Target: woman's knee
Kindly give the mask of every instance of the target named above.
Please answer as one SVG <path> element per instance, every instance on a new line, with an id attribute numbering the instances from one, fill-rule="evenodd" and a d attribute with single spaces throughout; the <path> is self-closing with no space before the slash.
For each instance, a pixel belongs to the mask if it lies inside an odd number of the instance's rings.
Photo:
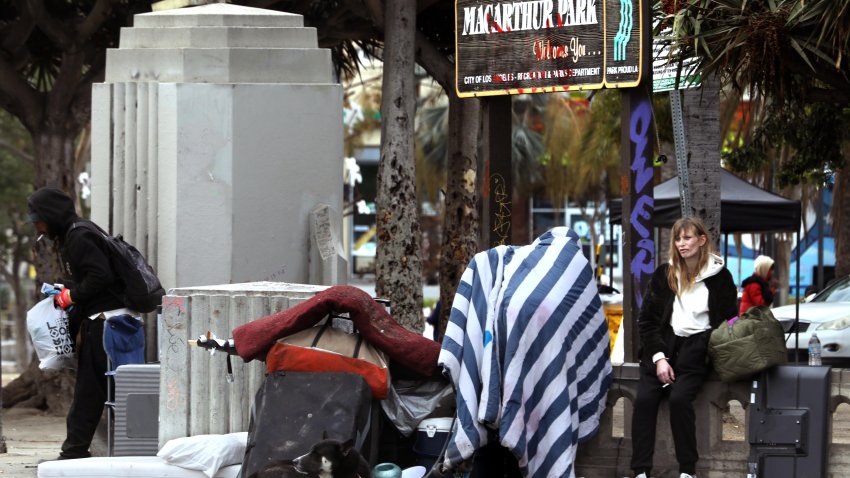
<path id="1" fill-rule="evenodd" d="M 633 406 L 636 412 L 644 412 L 653 410 L 658 408 L 659 403 L 659 399 L 651 394 L 641 394 L 639 393 L 635 399 Z"/>
<path id="2" fill-rule="evenodd" d="M 693 410 L 693 398 L 686 394 L 681 394 L 671 393 L 669 400 L 669 404 L 671 411 Z"/>

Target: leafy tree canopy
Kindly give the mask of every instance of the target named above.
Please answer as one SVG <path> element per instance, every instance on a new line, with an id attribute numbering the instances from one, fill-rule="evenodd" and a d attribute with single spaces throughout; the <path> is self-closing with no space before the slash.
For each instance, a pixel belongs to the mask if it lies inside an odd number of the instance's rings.
<path id="1" fill-rule="evenodd" d="M 682 58 L 697 56 L 703 77 L 718 73 L 724 84 L 730 84 L 740 92 L 772 97 L 783 103 L 794 103 L 826 100 L 832 102 L 850 102 L 850 67 L 846 54 L 850 45 L 850 0 L 770 0 L 762 1 L 740 0 L 694 0 L 677 2 L 673 8 L 662 1 L 661 6 L 666 8 L 663 25 L 672 25 L 672 34 L 664 37 L 664 41 L 678 45 Z"/>
<path id="2" fill-rule="evenodd" d="M 697 56 L 702 77 L 719 75 L 722 82 L 761 106 L 753 136 L 748 143 L 723 155 L 725 163 L 737 171 L 755 172 L 767 164 L 771 149 L 784 145 L 792 148 L 793 153 L 778 166 L 776 176 L 781 187 L 803 182 L 824 183 L 828 177 L 844 165 L 841 146 L 848 138 L 848 106 L 850 102 L 850 65 L 846 59 L 850 44 L 850 0 L 696 0 L 688 2 L 664 1 L 655 4 L 664 19 L 662 26 L 670 26 L 672 33 L 663 37 L 663 41 L 678 46 L 681 58 Z"/>

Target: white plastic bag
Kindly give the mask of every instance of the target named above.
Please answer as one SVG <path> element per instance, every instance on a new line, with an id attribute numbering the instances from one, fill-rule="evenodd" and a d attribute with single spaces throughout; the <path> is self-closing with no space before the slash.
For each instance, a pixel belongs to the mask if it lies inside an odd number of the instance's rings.
<path id="1" fill-rule="evenodd" d="M 27 314 L 27 328 L 30 335 L 40 362 L 39 369 L 52 369 L 75 368 L 74 344 L 69 332 L 69 325 L 65 311 L 55 308 L 52 297 L 47 297 L 31 308 Z"/>

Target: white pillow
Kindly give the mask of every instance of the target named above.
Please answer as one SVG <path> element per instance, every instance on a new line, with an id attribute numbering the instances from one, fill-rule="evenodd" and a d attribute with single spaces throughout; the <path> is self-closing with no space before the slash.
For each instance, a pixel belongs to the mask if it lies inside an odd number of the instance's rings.
<path id="1" fill-rule="evenodd" d="M 173 439 L 168 441 L 156 455 L 170 464 L 188 469 L 203 471 L 209 478 L 213 478 L 221 467 L 243 462 L 247 441 L 247 432 L 220 435 L 199 435 Z"/>

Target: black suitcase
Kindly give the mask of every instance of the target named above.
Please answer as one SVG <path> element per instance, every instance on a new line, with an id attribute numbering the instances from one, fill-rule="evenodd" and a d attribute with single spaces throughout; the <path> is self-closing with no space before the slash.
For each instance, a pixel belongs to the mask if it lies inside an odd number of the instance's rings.
<path id="1" fill-rule="evenodd" d="M 283 460 L 290 460 L 309 452 L 313 444 L 327 437 L 343 441 L 354 438 L 356 447 L 367 460 L 371 458 L 368 449 L 374 436 L 370 436 L 375 421 L 372 416 L 373 402 L 370 387 L 360 375 L 349 373 L 321 372 L 292 372 L 278 371 L 267 375 L 255 398 L 249 427 L 247 448 L 239 476 L 246 477 L 270 464 Z"/>

